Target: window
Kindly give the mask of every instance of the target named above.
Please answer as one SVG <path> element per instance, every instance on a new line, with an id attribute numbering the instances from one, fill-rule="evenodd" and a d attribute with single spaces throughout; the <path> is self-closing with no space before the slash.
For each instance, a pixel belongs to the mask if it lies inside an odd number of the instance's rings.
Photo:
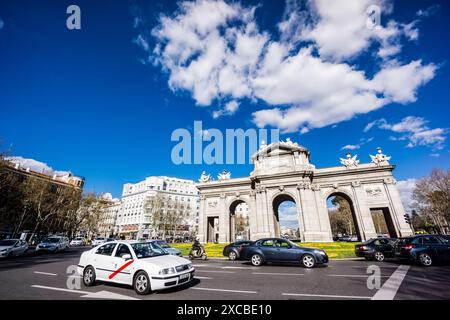
<path id="1" fill-rule="evenodd" d="M 130 254 L 131 256 L 131 253 L 127 245 L 123 244 L 119 244 L 118 248 L 115 255 L 117 257 L 121 257 L 126 254 Z"/>
<path id="2" fill-rule="evenodd" d="M 437 243 L 438 245 L 439 241 L 436 239 L 438 238 L 432 237 L 422 237 L 420 243 L 425 244 L 435 244 Z"/>
<path id="3" fill-rule="evenodd" d="M 286 241 L 281 240 L 277 240 L 276 242 L 276 246 L 279 247 L 287 248 L 290 247 L 289 243 Z"/>
<path id="4" fill-rule="evenodd" d="M 98 254 L 102 255 L 111 256 L 112 253 L 116 245 L 115 243 L 111 243 L 109 244 L 104 245 L 100 247 L 99 247 L 95 253 Z"/>
<path id="5" fill-rule="evenodd" d="M 267 239 L 269 240 L 265 240 L 260 244 L 263 246 L 268 246 L 266 247 L 272 246 L 274 245 L 274 241 L 271 239 Z"/>

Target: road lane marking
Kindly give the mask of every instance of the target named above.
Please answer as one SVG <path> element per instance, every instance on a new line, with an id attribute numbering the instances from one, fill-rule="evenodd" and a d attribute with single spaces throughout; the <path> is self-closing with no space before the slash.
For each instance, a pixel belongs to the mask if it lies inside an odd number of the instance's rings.
<path id="1" fill-rule="evenodd" d="M 256 267 L 251 267 L 235 266 L 224 266 L 226 267 L 222 267 L 222 269 L 260 269 L 262 268 Z"/>
<path id="2" fill-rule="evenodd" d="M 239 290 L 223 289 L 205 288 L 204 288 L 193 287 L 189 289 L 197 290 L 212 291 L 225 292 L 240 293 L 255 294 L 258 292 L 254 291 L 249 291 Z"/>
<path id="3" fill-rule="evenodd" d="M 326 276 L 337 277 L 351 277 L 362 278 L 366 278 L 370 276 L 371 275 L 353 275 L 337 274 L 330 274 Z M 379 276 L 383 278 L 387 278 L 390 276 Z"/>
<path id="4" fill-rule="evenodd" d="M 207 270 L 196 270 L 196 272 L 214 273 L 225 273 L 229 274 L 234 273 L 236 272 L 230 271 L 223 271 Z"/>
<path id="5" fill-rule="evenodd" d="M 92 292 L 77 290 L 63 288 L 51 287 L 39 285 L 31 285 L 31 287 L 43 289 L 53 290 L 56 291 L 60 291 L 73 293 L 84 294 L 89 294 Z"/>
<path id="6" fill-rule="evenodd" d="M 400 265 L 393 273 L 390 277 L 376 293 L 372 298 L 372 300 L 393 300 L 407 273 L 410 267 L 406 265 Z"/>
<path id="7" fill-rule="evenodd" d="M 209 277 L 198 276 L 194 276 L 194 278 L 199 279 L 213 279 Z"/>
<path id="8" fill-rule="evenodd" d="M 42 272 L 38 271 L 34 271 L 35 274 L 39 274 L 53 276 L 57 276 L 57 274 L 55 273 Z"/>
<path id="9" fill-rule="evenodd" d="M 356 296 L 336 295 L 328 295 L 314 294 L 310 294 L 292 293 L 282 293 L 283 296 L 295 296 L 314 297 L 332 298 L 343 299 L 370 299 L 373 297 L 367 296 Z"/>
<path id="10" fill-rule="evenodd" d="M 257 272 L 252 272 L 252 274 L 259 275 L 274 275 L 291 276 L 303 276 L 306 274 L 294 273 L 273 273 Z"/>
<path id="11" fill-rule="evenodd" d="M 31 285 L 31 287 L 50 290 L 67 292 L 81 294 L 82 299 L 83 298 L 87 298 L 108 299 L 131 300 L 141 300 L 139 299 L 107 291 L 92 292 L 62 288 L 52 287 L 37 285 Z"/>

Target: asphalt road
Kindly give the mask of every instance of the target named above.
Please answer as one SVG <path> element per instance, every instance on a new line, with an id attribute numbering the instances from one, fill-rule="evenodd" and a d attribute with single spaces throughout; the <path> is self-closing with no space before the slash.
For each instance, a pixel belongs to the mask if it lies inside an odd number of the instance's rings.
<path id="1" fill-rule="evenodd" d="M 13 299 L 131 299 L 222 300 L 307 299 L 352 299 L 359 300 L 382 299 L 450 299 L 450 266 L 436 266 L 425 268 L 415 265 L 402 265 L 395 261 L 380 263 L 368 262 L 364 260 L 331 261 L 327 266 L 311 269 L 307 269 L 292 265 L 266 265 L 259 267 L 254 267 L 247 263 L 238 261 L 233 262 L 224 260 L 193 261 L 196 271 L 195 279 L 188 284 L 177 288 L 142 296 L 136 295 L 131 287 L 112 284 L 100 283 L 93 287 L 88 288 L 81 284 L 77 290 L 76 284 L 81 282 L 80 277 L 73 277 L 68 267 L 77 265 L 80 254 L 85 248 L 72 248 L 67 252 L 52 254 L 39 254 L 0 260 L 0 300 Z M 380 286 L 374 288 L 378 279 Z"/>

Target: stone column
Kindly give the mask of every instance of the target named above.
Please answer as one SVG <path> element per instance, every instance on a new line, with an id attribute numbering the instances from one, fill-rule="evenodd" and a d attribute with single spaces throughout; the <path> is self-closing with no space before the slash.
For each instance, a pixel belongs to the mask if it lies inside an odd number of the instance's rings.
<path id="1" fill-rule="evenodd" d="M 200 195 L 200 202 L 199 217 L 198 232 L 197 236 L 199 239 L 199 241 L 203 243 L 207 241 L 207 237 L 206 235 L 208 228 L 207 228 L 206 207 L 206 200 L 204 195 Z"/>
<path id="2" fill-rule="evenodd" d="M 364 241 L 377 236 L 370 209 L 365 203 L 364 198 L 364 194 L 359 181 L 354 181 L 351 185 L 352 192 L 353 196 L 353 204 L 361 238 L 362 241 Z"/>
<path id="3" fill-rule="evenodd" d="M 386 178 L 384 182 L 385 191 L 389 201 L 390 206 L 389 211 L 395 229 L 398 236 L 400 237 L 413 235 L 410 225 L 406 223 L 404 216 L 405 212 L 398 190 L 395 186 L 396 182 L 394 178 Z"/>
<path id="4" fill-rule="evenodd" d="M 257 215 L 258 210 L 257 209 L 256 196 L 256 192 L 253 190 L 251 190 L 250 193 L 248 205 L 249 207 L 249 218 L 250 238 L 252 240 L 257 240 L 257 235 L 259 227 L 259 223 Z"/>
<path id="5" fill-rule="evenodd" d="M 221 194 L 220 196 L 219 205 L 219 242 L 222 243 L 229 242 L 230 226 L 230 220 L 229 208 L 226 207 L 226 198 L 225 194 Z"/>

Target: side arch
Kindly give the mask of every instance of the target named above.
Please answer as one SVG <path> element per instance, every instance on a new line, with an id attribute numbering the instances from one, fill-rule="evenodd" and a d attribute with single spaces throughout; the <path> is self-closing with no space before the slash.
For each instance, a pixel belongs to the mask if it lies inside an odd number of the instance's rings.
<path id="1" fill-rule="evenodd" d="M 358 241 L 362 241 L 362 236 L 361 227 L 358 219 L 356 213 L 355 204 L 352 196 L 350 195 L 346 192 L 340 189 L 336 190 L 333 190 L 326 193 L 326 197 L 323 199 L 325 200 L 327 209 L 328 209 L 328 205 L 327 204 L 328 200 L 332 197 L 340 197 L 344 199 L 348 202 L 350 209 L 356 235 L 358 239 Z M 330 226 L 331 230 L 333 229 L 331 225 L 331 219 L 330 221 Z M 333 236 L 335 236 L 334 233 Z"/>

